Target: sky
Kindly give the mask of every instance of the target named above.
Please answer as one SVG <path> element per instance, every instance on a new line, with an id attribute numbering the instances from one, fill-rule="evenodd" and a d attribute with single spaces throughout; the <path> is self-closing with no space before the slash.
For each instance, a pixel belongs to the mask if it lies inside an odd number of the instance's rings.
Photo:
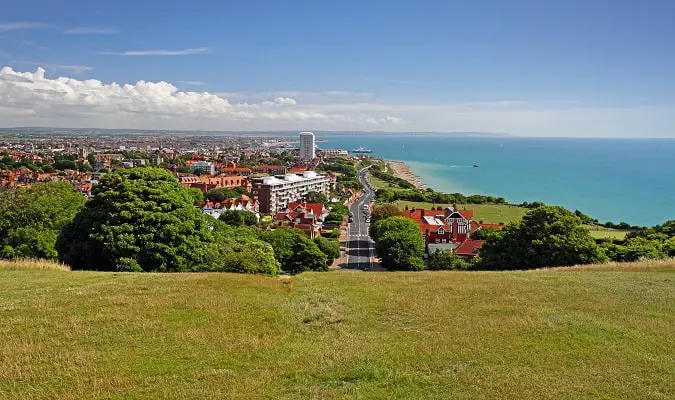
<path id="1" fill-rule="evenodd" d="M 36 0 L 3 7 L 0 19 L 0 126 L 31 126 L 219 130 L 351 130 L 397 132 L 496 132 L 521 136 L 592 137 L 675 137 L 675 0 L 462 1 L 441 0 L 243 1 L 70 1 Z"/>

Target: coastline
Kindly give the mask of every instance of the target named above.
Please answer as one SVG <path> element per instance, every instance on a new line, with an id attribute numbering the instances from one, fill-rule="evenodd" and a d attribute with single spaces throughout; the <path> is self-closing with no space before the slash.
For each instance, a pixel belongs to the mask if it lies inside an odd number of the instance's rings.
<path id="1" fill-rule="evenodd" d="M 391 167 L 393 175 L 397 177 L 405 180 L 413 185 L 419 189 L 426 189 L 427 185 L 423 183 L 422 178 L 413 172 L 408 164 L 402 161 L 390 160 L 385 160 L 386 163 Z"/>

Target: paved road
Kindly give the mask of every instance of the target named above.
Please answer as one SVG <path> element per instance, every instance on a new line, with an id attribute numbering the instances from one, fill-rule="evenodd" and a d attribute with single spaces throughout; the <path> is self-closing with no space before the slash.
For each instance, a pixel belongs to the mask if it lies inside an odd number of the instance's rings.
<path id="1" fill-rule="evenodd" d="M 346 268 L 357 269 L 373 269 L 372 259 L 375 255 L 374 244 L 368 233 L 370 224 L 365 222 L 369 215 L 369 211 L 364 210 L 364 205 L 370 205 L 371 200 L 375 198 L 375 192 L 366 179 L 367 168 L 361 170 L 359 174 L 360 179 L 364 186 L 364 194 L 349 208 L 353 215 L 353 222 L 349 224 L 347 249 L 348 259 Z"/>

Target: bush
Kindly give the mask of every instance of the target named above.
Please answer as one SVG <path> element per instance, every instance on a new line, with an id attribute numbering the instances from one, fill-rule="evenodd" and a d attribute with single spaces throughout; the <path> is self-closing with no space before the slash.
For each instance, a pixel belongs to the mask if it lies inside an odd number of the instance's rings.
<path id="1" fill-rule="evenodd" d="M 339 243 L 327 239 L 323 237 L 318 237 L 314 239 L 314 241 L 321 252 L 325 254 L 327 258 L 327 265 L 330 266 L 334 260 L 340 257 L 340 247 Z"/>
<path id="2" fill-rule="evenodd" d="M 275 258 L 272 246 L 264 241 L 246 238 L 233 238 L 222 241 L 219 241 L 210 245 L 207 249 L 205 259 L 205 270 L 213 272 L 256 273 L 270 275 L 277 275 L 280 271 L 280 264 Z"/>
<path id="3" fill-rule="evenodd" d="M 308 271 L 324 271 L 328 268 L 326 255 L 322 252 L 314 242 L 305 236 L 303 232 L 297 229 L 285 228 L 279 228 L 279 229 L 267 231 L 259 231 L 259 238 L 270 244 L 274 250 L 275 257 L 279 262 L 284 271 L 292 273 L 298 273 Z"/>
<path id="4" fill-rule="evenodd" d="M 442 251 L 438 249 L 430 255 L 427 261 L 427 268 L 431 270 L 465 270 L 470 268 L 471 264 L 454 253 L 448 250 Z"/>

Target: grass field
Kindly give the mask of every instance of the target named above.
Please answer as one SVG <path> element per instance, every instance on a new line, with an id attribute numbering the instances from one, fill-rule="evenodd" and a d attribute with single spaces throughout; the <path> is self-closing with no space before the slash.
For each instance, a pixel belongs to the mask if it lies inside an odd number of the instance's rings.
<path id="1" fill-rule="evenodd" d="M 458 204 L 458 208 L 472 210 L 474 211 L 474 220 L 480 221 L 481 220 L 486 223 L 498 223 L 502 222 L 506 223 L 518 221 L 524 216 L 526 209 L 521 207 L 508 205 L 482 204 Z M 453 205 L 449 204 L 437 204 L 420 202 L 416 202 L 399 200 L 394 203 L 403 209 L 406 205 L 411 208 L 423 208 L 428 209 L 439 206 L 444 208 Z"/>
<path id="2" fill-rule="evenodd" d="M 339 271 L 278 278 L 224 274 L 118 274 L 0 267 L 0 399 L 262 398 L 321 399 L 356 398 L 447 399 L 505 398 L 550 399 L 671 399 L 675 397 L 675 261 L 653 265 L 613 266 L 560 271 L 376 273 Z"/>
<path id="3" fill-rule="evenodd" d="M 593 225 L 583 225 L 589 229 L 591 236 L 596 239 L 608 239 L 625 240 L 626 236 L 629 232 L 629 231 L 620 230 Z"/>

